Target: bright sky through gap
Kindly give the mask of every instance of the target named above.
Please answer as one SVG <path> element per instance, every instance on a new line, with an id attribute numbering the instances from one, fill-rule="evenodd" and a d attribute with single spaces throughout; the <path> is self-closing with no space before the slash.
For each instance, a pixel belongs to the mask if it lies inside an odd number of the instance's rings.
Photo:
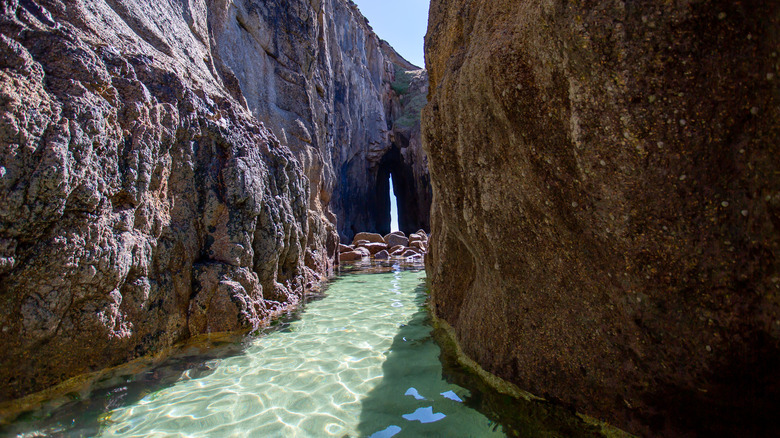
<path id="1" fill-rule="evenodd" d="M 423 41 L 427 28 L 429 5 L 429 0 L 354 0 L 362 13 L 368 20 L 374 31 L 379 37 L 389 42 L 392 47 L 407 60 L 424 69 Z"/>
<path id="2" fill-rule="evenodd" d="M 390 176 L 389 184 L 390 186 L 389 193 L 390 191 L 391 215 L 391 232 L 399 231 L 398 218 L 397 204 L 397 200 L 393 188 L 393 183 L 392 176 Z"/>

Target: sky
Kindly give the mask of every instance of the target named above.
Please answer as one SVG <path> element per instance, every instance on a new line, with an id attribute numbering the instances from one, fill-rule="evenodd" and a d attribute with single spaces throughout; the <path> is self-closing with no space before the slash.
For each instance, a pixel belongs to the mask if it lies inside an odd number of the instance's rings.
<path id="1" fill-rule="evenodd" d="M 424 67 L 423 42 L 427 27 L 429 0 L 353 0 L 358 6 L 363 15 L 367 18 L 375 33 L 381 38 L 389 42 L 392 47 L 407 60 L 420 67 Z"/>
<path id="2" fill-rule="evenodd" d="M 391 232 L 399 231 L 398 219 L 397 204 L 397 200 L 394 193 L 393 189 L 393 185 L 392 176 L 390 176 L 389 184 L 390 186 L 390 192 L 391 214 Z"/>

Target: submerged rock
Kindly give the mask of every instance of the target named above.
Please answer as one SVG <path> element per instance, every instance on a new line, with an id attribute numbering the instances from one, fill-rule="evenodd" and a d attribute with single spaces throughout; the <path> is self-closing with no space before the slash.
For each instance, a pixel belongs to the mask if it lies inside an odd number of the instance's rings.
<path id="1" fill-rule="evenodd" d="M 533 393 L 555 400 L 643 436 L 768 436 L 780 430 L 776 416 L 780 403 L 780 388 L 780 307 L 777 274 L 780 270 L 780 146 L 777 50 L 780 44 L 779 2 L 671 2 L 432 0 L 426 51 L 432 100 L 423 112 L 423 129 L 434 193 L 431 242 L 427 262 L 433 312 L 453 326 L 464 352 L 487 370 Z"/>

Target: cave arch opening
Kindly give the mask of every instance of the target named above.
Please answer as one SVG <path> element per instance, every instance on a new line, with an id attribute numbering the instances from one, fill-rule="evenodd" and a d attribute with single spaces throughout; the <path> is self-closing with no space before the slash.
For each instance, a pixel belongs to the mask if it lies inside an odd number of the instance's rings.
<path id="1" fill-rule="evenodd" d="M 385 234 L 399 230 L 408 235 L 426 226 L 421 217 L 416 188 L 418 184 L 413 170 L 405 161 L 402 156 L 402 149 L 394 144 L 385 154 L 379 162 L 375 190 L 378 208 L 374 213 L 379 234 Z M 397 215 L 397 226 L 393 222 L 393 209 Z"/>

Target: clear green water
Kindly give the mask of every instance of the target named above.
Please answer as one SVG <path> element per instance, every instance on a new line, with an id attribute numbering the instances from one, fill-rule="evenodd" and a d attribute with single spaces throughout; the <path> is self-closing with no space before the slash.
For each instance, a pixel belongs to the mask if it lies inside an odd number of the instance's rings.
<path id="1" fill-rule="evenodd" d="M 150 437 L 477 437 L 504 436 L 501 427 L 467 405 L 470 391 L 444 380 L 439 359 L 440 350 L 432 338 L 425 302 L 424 273 L 397 269 L 392 272 L 365 274 L 349 274 L 335 280 L 326 291 L 327 298 L 309 303 L 299 318 L 266 335 L 248 340 L 238 352 L 234 351 L 225 357 L 190 362 L 183 360 L 172 366 L 137 376 L 119 376 L 119 382 L 129 382 L 90 396 L 104 403 L 80 400 L 47 415 L 16 423 L 14 435 L 35 436 L 36 431 L 55 436 Z"/>

